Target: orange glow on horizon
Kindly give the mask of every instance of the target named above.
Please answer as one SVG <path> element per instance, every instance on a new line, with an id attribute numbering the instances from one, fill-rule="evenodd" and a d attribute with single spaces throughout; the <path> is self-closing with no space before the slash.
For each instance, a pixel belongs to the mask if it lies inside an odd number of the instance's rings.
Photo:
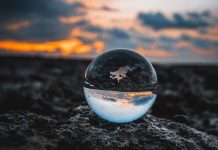
<path id="1" fill-rule="evenodd" d="M 144 92 L 135 92 L 127 93 L 127 96 L 130 97 L 138 96 L 142 96 L 146 95 L 149 96 L 153 94 L 151 91 L 146 91 Z"/>
<path id="2" fill-rule="evenodd" d="M 50 52 L 51 54 L 56 52 L 59 50 L 61 55 L 64 56 L 68 56 L 71 54 L 77 54 L 81 55 L 83 54 L 87 54 L 93 51 L 97 51 L 95 52 L 97 53 L 101 52 L 104 47 L 105 46 L 103 42 L 101 41 L 96 40 L 95 42 L 88 45 L 89 44 L 85 44 L 79 40 L 74 38 L 70 39 L 67 39 L 58 41 L 39 43 L 20 42 L 16 41 L 0 41 L 0 49 L 1 49 L 14 52 Z"/>

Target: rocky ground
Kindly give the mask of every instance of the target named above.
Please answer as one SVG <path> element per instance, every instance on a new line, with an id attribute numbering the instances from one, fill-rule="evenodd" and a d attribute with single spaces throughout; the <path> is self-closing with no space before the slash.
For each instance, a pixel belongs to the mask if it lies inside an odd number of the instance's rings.
<path id="1" fill-rule="evenodd" d="M 218 66 L 192 65 L 154 65 L 157 72 L 159 83 L 158 97 L 154 106 L 149 114 L 134 122 L 126 124 L 115 124 L 107 122 L 99 118 L 88 108 L 83 95 L 82 84 L 84 72 L 90 61 L 73 60 L 53 59 L 2 57 L 0 60 L 0 149 L 53 149 L 146 149 L 218 149 L 218 79 Z"/>

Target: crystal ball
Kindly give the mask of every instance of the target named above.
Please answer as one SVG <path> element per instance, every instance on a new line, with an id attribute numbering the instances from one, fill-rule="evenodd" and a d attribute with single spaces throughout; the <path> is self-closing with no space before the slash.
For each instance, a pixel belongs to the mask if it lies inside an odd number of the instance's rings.
<path id="1" fill-rule="evenodd" d="M 143 116 L 152 106 L 156 98 L 157 84 L 157 76 L 155 71 L 151 63 L 143 57 L 137 53 L 133 51 L 124 49 L 114 49 L 116 50 L 111 50 L 99 56 L 92 61 L 88 67 L 85 74 L 85 79 L 83 87 L 86 100 L 91 109 L 100 117 L 111 122 L 120 123 L 124 123 L 133 121 Z"/>

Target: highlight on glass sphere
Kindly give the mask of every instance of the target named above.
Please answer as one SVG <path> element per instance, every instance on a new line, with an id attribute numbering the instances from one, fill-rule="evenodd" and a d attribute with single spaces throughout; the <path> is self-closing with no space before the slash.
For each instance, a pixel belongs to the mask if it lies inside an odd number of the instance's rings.
<path id="1" fill-rule="evenodd" d="M 88 104 L 95 113 L 102 118 L 111 122 L 120 123 L 124 123 L 133 121 L 143 116 L 152 106 L 156 98 L 157 84 L 157 76 L 152 64 L 143 57 L 137 53 L 133 51 L 124 49 L 114 49 L 116 50 L 111 50 L 99 56 L 92 61 L 88 67 L 85 74 L 84 89 L 85 97 Z"/>

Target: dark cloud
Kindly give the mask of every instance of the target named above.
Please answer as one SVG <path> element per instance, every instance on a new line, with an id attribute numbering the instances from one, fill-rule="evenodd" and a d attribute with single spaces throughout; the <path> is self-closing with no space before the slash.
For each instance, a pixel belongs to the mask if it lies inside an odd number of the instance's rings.
<path id="1" fill-rule="evenodd" d="M 50 1 L 40 0 L 36 0 L 32 1 L 28 0 L 15 0 L 17 1 L 11 0 L 2 0 L 0 3 L 0 16 L 1 22 L 4 21 L 14 20 L 19 19 L 31 19 L 35 17 L 51 17 L 66 16 L 75 15 L 79 15 L 81 14 L 77 12 L 78 8 L 82 8 L 85 6 L 81 3 L 77 2 L 71 4 L 67 4 L 62 0 L 54 0 Z"/>
<path id="2" fill-rule="evenodd" d="M 88 24 L 86 26 L 86 30 L 90 32 L 92 32 L 99 33 L 104 31 L 105 30 L 101 27 L 96 25 L 96 26 Z"/>
<path id="3" fill-rule="evenodd" d="M 77 10 L 81 9 L 85 10 L 85 6 L 81 3 L 77 2 L 71 4 L 67 4 L 62 0 L 54 0 L 50 1 L 42 0 L 33 0 L 35 1 L 27 0 L 2 0 L 0 3 L 0 38 L 3 39 L 29 40 L 38 41 L 51 40 L 55 40 L 65 38 L 69 35 L 71 28 L 77 24 L 62 24 L 59 19 L 59 17 L 64 16 L 66 17 L 71 16 L 81 16 L 85 13 Z M 17 30 L 11 30 L 7 27 L 11 24 L 14 24 L 18 22 L 26 21 L 27 19 L 30 23 L 29 25 L 24 27 Z"/>
<path id="4" fill-rule="evenodd" d="M 180 38 L 173 38 L 166 36 L 160 36 L 158 39 L 158 41 L 165 43 L 173 43 L 171 44 L 178 42 L 179 42 Z"/>
<path id="5" fill-rule="evenodd" d="M 164 50 L 174 51 L 178 51 L 178 48 L 176 48 L 176 44 L 179 42 L 184 41 L 189 43 L 194 46 L 205 50 L 205 51 L 217 48 L 218 46 L 218 41 L 207 40 L 205 39 L 194 37 L 192 37 L 188 35 L 185 34 L 181 36 L 176 38 L 165 36 L 161 36 L 157 38 L 158 37 L 152 37 L 140 38 L 142 44 L 143 43 L 144 43 L 143 47 L 149 49 L 155 42 L 156 47 L 154 48 L 166 49 Z"/>
<path id="6" fill-rule="evenodd" d="M 125 31 L 122 29 L 117 28 L 113 28 L 113 29 L 108 30 L 108 33 L 117 38 L 124 39 L 129 38 L 129 34 Z"/>
<path id="7" fill-rule="evenodd" d="M 210 17 L 210 12 L 209 11 L 205 11 L 201 13 L 191 12 L 189 12 L 188 15 L 194 19 L 201 19 L 203 17 Z"/>
<path id="8" fill-rule="evenodd" d="M 155 39 L 151 37 L 147 37 L 149 36 L 145 37 L 139 37 L 139 40 L 146 43 L 147 44 L 151 44 L 155 42 Z"/>
<path id="9" fill-rule="evenodd" d="M 50 1 L 42 0 L 36 0 L 32 1 L 28 0 L 21 0 L 17 1 L 11 0 L 4 0 L 0 2 L 0 39 L 9 39 L 25 41 L 37 42 L 57 40 L 63 39 L 69 37 L 72 29 L 76 27 L 87 32 L 97 33 L 99 39 L 102 39 L 101 36 L 104 33 L 108 33 L 114 37 L 124 39 L 128 38 L 130 36 L 124 30 L 115 28 L 116 29 L 112 29 L 106 30 L 99 26 L 93 25 L 87 20 L 83 19 L 78 22 L 72 23 L 61 23 L 60 17 L 70 17 L 77 16 L 84 17 L 86 8 L 81 2 L 75 2 L 71 4 L 67 4 L 62 0 L 54 0 Z M 27 20 L 30 22 L 27 26 L 20 28 L 16 30 L 11 30 L 8 25 L 24 21 Z M 92 40 L 80 36 L 79 39 L 86 43 L 90 43 Z M 102 8 L 109 11 L 109 7 L 105 6 Z"/>
<path id="10" fill-rule="evenodd" d="M 176 13 L 173 15 L 173 19 L 170 19 L 168 18 L 163 14 L 159 12 L 157 13 L 142 13 L 144 12 L 139 13 L 137 17 L 141 22 L 143 25 L 148 26 L 152 28 L 157 30 L 165 28 L 199 28 L 206 27 L 210 25 L 208 21 L 208 17 L 210 16 L 210 13 L 206 11 L 207 12 L 199 13 L 190 13 L 185 16 L 182 15 L 178 13 Z"/>
<path id="11" fill-rule="evenodd" d="M 105 33 L 110 35 L 115 38 L 124 39 L 130 38 L 129 37 L 129 36 L 128 32 L 120 28 L 115 28 L 105 29 L 100 26 L 94 25 L 90 24 L 92 23 L 86 22 L 87 23 L 83 25 L 84 29 L 88 32 L 96 33 L 100 36 Z"/>

